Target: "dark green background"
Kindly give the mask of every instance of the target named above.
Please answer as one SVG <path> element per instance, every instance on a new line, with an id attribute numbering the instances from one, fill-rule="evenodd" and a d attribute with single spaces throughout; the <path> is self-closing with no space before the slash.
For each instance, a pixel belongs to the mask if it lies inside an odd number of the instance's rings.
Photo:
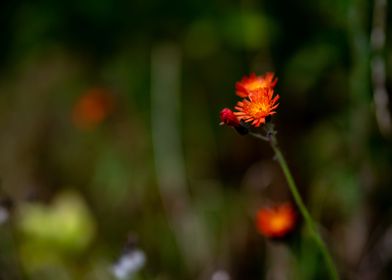
<path id="1" fill-rule="evenodd" d="M 255 215 L 259 207 L 287 201 L 290 197 L 285 181 L 268 145 L 249 137 L 242 137 L 229 128 L 219 126 L 219 111 L 224 107 L 233 107 L 239 99 L 235 94 L 235 82 L 251 73 L 275 72 L 279 79 L 276 90 L 280 95 L 280 105 L 274 118 L 280 143 L 306 202 L 319 225 L 344 279 L 390 279 L 392 258 L 390 216 L 392 193 L 392 150 L 390 134 L 381 132 L 376 122 L 370 63 L 375 54 L 370 45 L 374 1 L 307 1 L 96 1 L 2 1 L 0 5 L 0 169 L 2 197 L 11 197 L 15 205 L 12 218 L 0 227 L 0 279 L 110 279 L 110 267 L 119 257 L 129 235 L 137 236 L 138 246 L 146 253 L 147 263 L 134 279 L 210 279 L 216 270 L 226 270 L 233 279 L 277 279 L 277 267 L 290 279 L 328 279 L 322 259 L 305 230 L 300 228 L 287 242 L 271 242 L 258 234 L 255 227 Z M 74 126 L 71 118 L 73 107 L 83 93 L 93 87 L 103 87 L 112 93 L 116 103 L 115 110 L 96 128 L 85 131 Z M 179 64 L 174 81 L 178 88 L 178 95 L 165 97 L 169 89 L 162 88 L 163 97 L 171 106 L 163 108 L 154 103 L 151 93 L 157 77 L 151 73 L 154 62 L 171 71 L 170 55 L 161 63 L 155 54 L 168 49 Z M 180 164 L 167 177 L 184 179 L 179 191 L 162 195 L 156 145 L 176 147 Z M 386 24 L 386 45 L 380 54 L 386 66 L 386 88 L 391 88 L 391 19 Z M 173 114 L 175 121 L 157 129 L 152 107 L 165 116 Z M 168 137 L 159 138 L 163 143 L 152 140 L 162 130 Z M 173 159 L 163 156 L 163 167 Z M 177 143 L 165 143 L 172 136 Z M 190 222 L 190 231 L 182 230 Z M 178 132 L 170 135 L 172 127 Z"/>

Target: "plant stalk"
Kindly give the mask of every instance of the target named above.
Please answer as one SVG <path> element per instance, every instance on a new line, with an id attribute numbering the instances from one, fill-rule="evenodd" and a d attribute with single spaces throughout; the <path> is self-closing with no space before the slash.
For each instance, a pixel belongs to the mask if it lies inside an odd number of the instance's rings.
<path id="1" fill-rule="evenodd" d="M 305 205 L 299 193 L 295 182 L 285 159 L 280 149 L 276 138 L 275 133 L 271 133 L 270 136 L 269 142 L 275 154 L 276 158 L 280 165 L 286 178 L 289 188 L 298 207 L 304 219 L 312 237 L 313 237 L 319 248 L 322 254 L 325 259 L 330 275 L 331 279 L 335 280 L 339 280 L 338 272 L 330 254 L 325 243 L 321 237 L 310 214 Z"/>

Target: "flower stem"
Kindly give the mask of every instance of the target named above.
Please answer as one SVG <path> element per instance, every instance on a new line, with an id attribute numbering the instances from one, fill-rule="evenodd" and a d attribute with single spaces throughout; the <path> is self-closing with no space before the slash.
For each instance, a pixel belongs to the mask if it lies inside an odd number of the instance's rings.
<path id="1" fill-rule="evenodd" d="M 268 142 L 270 142 L 270 138 L 269 138 L 266 136 L 264 136 L 258 133 L 250 132 L 249 133 L 250 135 L 261 140 Z"/>
<path id="2" fill-rule="evenodd" d="M 338 273 L 335 265 L 325 243 L 321 237 L 310 214 L 305 205 L 299 193 L 295 182 L 285 159 L 281 151 L 280 150 L 274 133 L 271 133 L 270 142 L 269 140 L 271 146 L 274 151 L 276 158 L 280 165 L 286 178 L 288 184 L 291 192 L 296 203 L 301 213 L 312 236 L 319 247 L 322 254 L 325 259 L 327 266 L 330 272 L 331 279 L 335 280 L 339 279 Z"/>

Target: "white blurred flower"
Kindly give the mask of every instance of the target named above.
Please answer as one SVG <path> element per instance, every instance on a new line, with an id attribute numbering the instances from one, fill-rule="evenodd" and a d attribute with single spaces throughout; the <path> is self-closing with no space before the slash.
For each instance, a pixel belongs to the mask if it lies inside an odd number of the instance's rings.
<path id="1" fill-rule="evenodd" d="M 135 250 L 131 250 L 130 252 L 123 254 L 117 263 L 112 267 L 112 271 L 114 275 L 117 279 L 132 279 L 133 275 L 144 266 L 146 258 L 144 252 L 140 250 L 136 249 Z"/>
<path id="2" fill-rule="evenodd" d="M 9 211 L 5 208 L 1 206 L 0 207 L 0 225 L 4 223 L 8 220 L 9 216 Z"/>
<path id="3" fill-rule="evenodd" d="M 230 280 L 230 276 L 229 275 L 226 271 L 222 270 L 217 270 L 219 271 L 214 272 L 211 278 L 211 280 Z"/>

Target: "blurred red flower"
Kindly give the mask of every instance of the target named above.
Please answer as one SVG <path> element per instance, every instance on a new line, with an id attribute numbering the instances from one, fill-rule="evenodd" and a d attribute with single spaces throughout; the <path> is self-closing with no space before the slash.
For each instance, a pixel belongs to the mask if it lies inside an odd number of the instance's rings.
<path id="1" fill-rule="evenodd" d="M 113 97 L 107 89 L 101 88 L 90 88 L 77 100 L 73 108 L 72 117 L 73 122 L 75 126 L 83 130 L 90 129 L 94 128 L 107 118 L 108 115 L 112 112 L 114 103 Z"/>
<path id="2" fill-rule="evenodd" d="M 258 231 L 263 235 L 267 237 L 274 238 L 279 238 L 285 236 L 293 230 L 296 224 L 297 218 L 296 213 L 293 207 L 290 203 L 286 203 L 272 207 L 265 207 L 260 209 L 257 214 L 257 219 L 256 223 Z"/>

